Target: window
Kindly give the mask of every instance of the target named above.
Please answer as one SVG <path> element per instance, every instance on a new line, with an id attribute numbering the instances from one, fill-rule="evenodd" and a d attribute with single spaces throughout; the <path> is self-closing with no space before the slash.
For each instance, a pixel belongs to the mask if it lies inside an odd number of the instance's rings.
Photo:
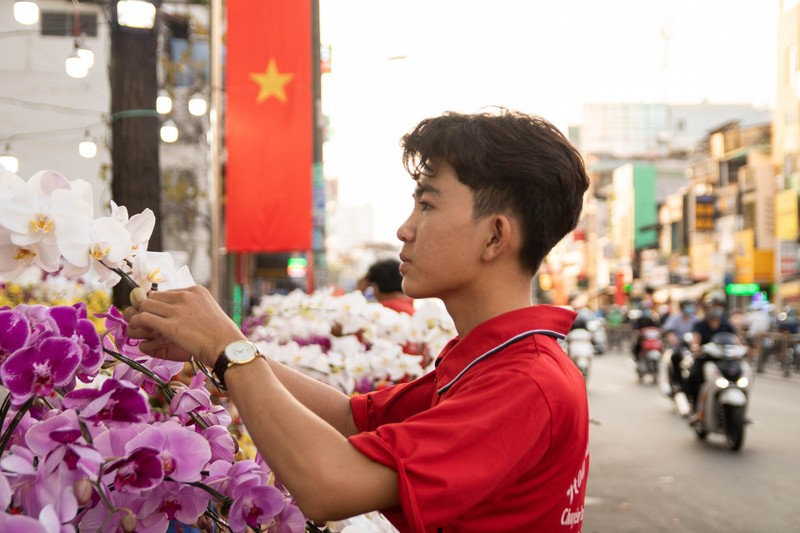
<path id="1" fill-rule="evenodd" d="M 97 19 L 97 13 L 81 12 L 79 18 L 79 31 L 75 33 L 75 16 L 73 12 L 63 12 L 43 11 L 41 14 L 41 35 L 50 36 L 64 36 L 85 35 L 89 37 L 96 37 L 98 24 Z"/>

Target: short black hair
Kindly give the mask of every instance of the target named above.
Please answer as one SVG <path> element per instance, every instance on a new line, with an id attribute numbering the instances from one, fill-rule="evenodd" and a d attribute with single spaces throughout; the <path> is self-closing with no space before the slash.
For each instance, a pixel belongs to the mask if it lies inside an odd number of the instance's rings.
<path id="1" fill-rule="evenodd" d="M 453 167 L 460 182 L 468 186 L 474 193 L 473 214 L 475 218 L 493 214 L 507 213 L 515 217 L 521 224 L 523 239 L 520 261 L 522 266 L 533 274 L 553 247 L 577 225 L 583 204 L 583 195 L 590 185 L 582 157 L 561 132 L 545 119 L 498 107 L 498 112 L 469 114 L 446 112 L 442 116 L 425 119 L 401 139 L 404 166 L 415 180 L 422 176 L 435 176 L 438 162 L 444 161 Z"/>
<path id="2" fill-rule="evenodd" d="M 402 291 L 402 284 L 403 278 L 399 271 L 400 261 L 393 259 L 388 259 L 375 262 L 370 266 L 365 277 L 369 282 L 374 284 L 381 293 L 388 293 Z"/>

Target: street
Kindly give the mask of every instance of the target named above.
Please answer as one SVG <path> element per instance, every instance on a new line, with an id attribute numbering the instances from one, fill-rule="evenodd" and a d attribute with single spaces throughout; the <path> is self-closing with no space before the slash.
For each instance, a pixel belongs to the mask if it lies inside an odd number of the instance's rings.
<path id="1" fill-rule="evenodd" d="M 592 422 L 590 436 L 591 461 L 583 529 L 584 533 L 608 533 L 660 531 L 711 532 L 800 532 L 800 376 L 784 378 L 774 372 L 757 375 L 747 416 L 754 422 L 747 427 L 743 449 L 738 452 L 728 451 L 723 435 L 710 435 L 705 442 L 699 440 L 686 422 L 675 413 L 669 399 L 653 384 L 638 384 L 629 353 L 617 351 L 594 358 L 588 385 L 588 393 Z"/>

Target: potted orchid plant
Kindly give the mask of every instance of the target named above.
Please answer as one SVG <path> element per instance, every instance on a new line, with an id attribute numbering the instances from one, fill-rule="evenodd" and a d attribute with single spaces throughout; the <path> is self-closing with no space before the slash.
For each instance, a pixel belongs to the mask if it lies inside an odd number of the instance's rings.
<path id="1" fill-rule="evenodd" d="M 127 337 L 125 320 L 114 306 L 101 315 L 106 331 L 100 335 L 88 316 L 84 302 L 69 306 L 22 305 L 0 307 L 0 531 L 63 533 L 93 531 L 164 532 L 174 520 L 206 530 L 233 531 L 253 530 L 290 532 L 314 529 L 260 458 L 240 458 L 237 441 L 229 429 L 231 417 L 224 407 L 213 401 L 203 372 L 195 373 L 188 383 L 174 380 L 185 365 L 151 358 L 138 351 L 138 342 Z M 54 171 L 39 172 L 27 180 L 0 169 L 0 277 L 7 282 L 32 267 L 70 277 L 93 275 L 109 287 L 123 280 L 144 290 L 190 286 L 193 282 L 187 268 L 175 269 L 171 255 L 146 250 L 155 220 L 151 210 L 129 216 L 125 207 L 112 204 L 109 215 L 94 217 L 91 186 L 83 180 L 69 180 Z"/>

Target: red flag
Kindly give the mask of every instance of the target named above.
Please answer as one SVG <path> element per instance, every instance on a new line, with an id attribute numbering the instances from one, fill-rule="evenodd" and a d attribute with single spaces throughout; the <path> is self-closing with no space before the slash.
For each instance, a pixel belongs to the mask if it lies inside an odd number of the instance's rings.
<path id="1" fill-rule="evenodd" d="M 226 119 L 227 168 L 226 177 L 226 248 L 234 252 L 279 252 L 310 249 L 311 245 L 312 221 L 312 139 L 311 4 L 309 0 L 262 0 L 256 1 L 228 0 L 226 83 L 227 98 Z"/>

